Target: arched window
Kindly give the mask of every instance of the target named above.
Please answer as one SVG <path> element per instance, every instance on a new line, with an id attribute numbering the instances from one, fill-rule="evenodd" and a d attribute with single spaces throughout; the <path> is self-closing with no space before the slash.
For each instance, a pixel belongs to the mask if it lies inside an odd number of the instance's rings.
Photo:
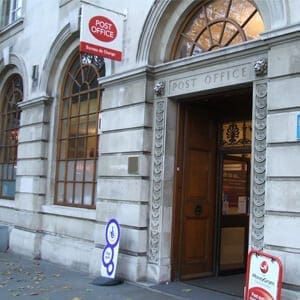
<path id="1" fill-rule="evenodd" d="M 258 38 L 259 34 L 263 31 L 264 27 L 261 17 L 254 3 L 250 0 L 211 0 L 209 1 L 202 1 L 189 15 L 182 25 L 176 38 L 171 56 L 172 60 L 195 55 L 208 51 L 216 50 L 228 46 L 238 44 Z"/>
<path id="2" fill-rule="evenodd" d="M 95 208 L 96 170 L 96 165 L 98 154 L 98 124 L 101 101 L 101 89 L 98 83 L 98 78 L 105 75 L 105 66 L 103 58 L 88 55 L 78 54 L 74 58 L 68 68 L 63 83 L 60 104 L 60 109 L 59 124 L 57 146 L 57 166 L 56 179 L 55 202 L 56 204 L 91 208 Z"/>
<path id="3" fill-rule="evenodd" d="M 23 84 L 21 76 L 16 74 L 11 76 L 5 87 L 0 100 L 0 141 L 0 198 L 9 199 L 14 199 L 15 193 L 15 189 L 17 157 L 18 136 L 19 132 L 20 110 L 17 103 L 23 100 Z"/>

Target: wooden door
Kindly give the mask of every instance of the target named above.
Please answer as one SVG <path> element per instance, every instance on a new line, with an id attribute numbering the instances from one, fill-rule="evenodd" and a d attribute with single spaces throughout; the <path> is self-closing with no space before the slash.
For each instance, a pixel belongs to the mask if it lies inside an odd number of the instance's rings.
<path id="1" fill-rule="evenodd" d="M 213 114 L 194 105 L 185 105 L 183 108 L 183 120 L 182 135 L 179 141 L 183 148 L 181 157 L 182 159 L 182 174 L 178 183 L 177 189 L 179 205 L 177 205 L 178 209 L 179 225 L 180 229 L 179 236 L 179 258 L 178 262 L 179 266 L 179 279 L 187 279 L 209 275 L 213 272 L 214 236 L 214 223 L 216 187 L 216 148 L 217 130 L 216 121 Z"/>

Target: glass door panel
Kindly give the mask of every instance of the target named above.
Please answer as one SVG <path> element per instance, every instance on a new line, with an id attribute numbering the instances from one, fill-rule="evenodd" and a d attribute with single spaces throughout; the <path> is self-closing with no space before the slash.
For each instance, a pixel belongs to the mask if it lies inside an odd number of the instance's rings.
<path id="1" fill-rule="evenodd" d="M 222 161 L 222 204 L 220 242 L 220 272 L 235 271 L 241 271 L 245 268 L 247 249 L 249 216 L 248 212 L 249 208 L 249 170 L 250 162 L 249 158 L 242 157 L 242 155 L 224 155 Z"/>
<path id="2" fill-rule="evenodd" d="M 234 156 L 231 157 L 227 156 L 223 159 L 223 165 L 222 188 L 222 215 L 229 215 L 248 214 L 248 206 L 247 202 L 249 192 L 248 183 L 248 164 L 247 160 L 241 160 L 244 159 Z"/>

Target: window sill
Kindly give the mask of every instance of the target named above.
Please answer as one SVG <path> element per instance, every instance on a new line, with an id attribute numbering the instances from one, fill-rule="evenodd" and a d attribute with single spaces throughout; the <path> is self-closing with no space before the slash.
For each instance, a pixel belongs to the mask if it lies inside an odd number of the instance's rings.
<path id="1" fill-rule="evenodd" d="M 68 207 L 57 205 L 43 205 L 42 210 L 43 213 L 67 217 L 71 217 L 81 219 L 89 220 L 94 221 L 96 218 L 96 212 L 97 211 L 83 208 L 78 208 Z"/>
<path id="2" fill-rule="evenodd" d="M 4 199 L 0 199 L 0 207 L 13 208 L 15 208 L 15 202 L 14 200 Z"/>
<path id="3" fill-rule="evenodd" d="M 24 18 L 20 18 L 14 22 L 9 24 L 2 27 L 0 27 L 0 43 L 9 38 L 16 35 L 16 34 L 24 29 L 24 25 L 23 27 L 24 22 Z"/>
<path id="4" fill-rule="evenodd" d="M 96 212 L 97 211 L 88 209 L 80 208 L 67 207 L 55 205 L 43 205 L 42 209 L 42 213 L 60 216 L 78 218 L 76 219 L 81 219 L 95 221 L 96 219 Z M 0 199 L 0 207 L 4 208 L 11 208 L 15 209 L 15 204 L 16 202 L 14 200 Z"/>

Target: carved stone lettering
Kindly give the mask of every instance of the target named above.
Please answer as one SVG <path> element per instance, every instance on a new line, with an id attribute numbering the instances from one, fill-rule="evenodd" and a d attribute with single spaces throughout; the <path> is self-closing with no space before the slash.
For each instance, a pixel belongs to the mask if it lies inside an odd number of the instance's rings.
<path id="1" fill-rule="evenodd" d="M 230 82 L 234 80 L 245 79 L 247 78 L 248 73 L 247 66 L 242 66 L 244 67 L 238 67 L 231 69 L 218 71 L 213 73 L 210 73 L 206 75 L 204 75 L 204 80 L 205 84 L 214 84 Z"/>
<path id="2" fill-rule="evenodd" d="M 169 83 L 169 87 L 170 95 L 174 95 L 181 94 L 194 91 L 208 89 L 226 85 L 233 84 L 250 81 L 253 79 L 251 75 L 251 69 L 250 65 L 244 65 L 242 66 L 238 66 L 226 69 L 218 70 L 213 72 L 203 73 L 194 76 L 172 80 L 171 79 Z"/>
<path id="3" fill-rule="evenodd" d="M 180 90 L 191 89 L 189 88 L 193 89 L 197 80 L 197 78 L 191 78 L 187 79 L 184 79 L 180 80 L 172 81 L 171 88 L 172 91 Z"/>

